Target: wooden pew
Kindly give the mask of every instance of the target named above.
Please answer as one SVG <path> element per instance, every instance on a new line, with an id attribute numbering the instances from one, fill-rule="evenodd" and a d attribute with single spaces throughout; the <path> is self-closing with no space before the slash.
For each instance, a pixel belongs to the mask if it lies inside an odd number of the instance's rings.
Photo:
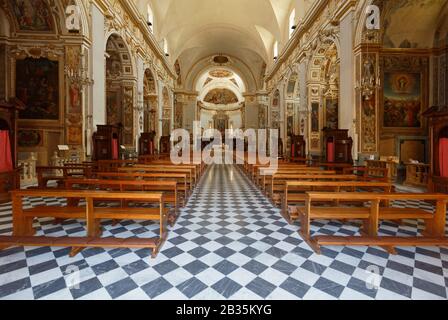
<path id="1" fill-rule="evenodd" d="M 169 215 L 168 221 L 173 227 L 179 216 L 179 204 L 177 186 L 177 181 L 147 181 L 125 180 L 78 179 L 66 179 L 65 184 L 66 190 L 91 190 L 114 191 L 126 192 L 135 191 L 143 191 L 160 192 L 164 194 L 164 202 L 173 205 L 174 209 Z M 119 199 L 100 199 L 104 202 L 106 201 L 114 202 L 119 201 L 123 208 L 128 207 L 129 200 L 121 198 Z M 67 205 L 71 206 L 77 206 L 77 201 L 76 203 L 72 197 Z"/>
<path id="2" fill-rule="evenodd" d="M 99 179 L 110 180 L 121 180 L 156 181 L 164 181 L 169 180 L 177 182 L 177 188 L 179 193 L 183 193 L 183 196 L 180 196 L 182 202 L 182 206 L 185 206 L 188 199 L 192 192 L 189 182 L 187 174 L 179 173 L 138 173 L 130 172 L 108 173 L 101 173 L 97 172 L 95 176 Z"/>
<path id="3" fill-rule="evenodd" d="M 299 211 L 290 211 L 288 206 L 293 206 L 304 205 L 306 198 L 306 192 L 316 191 L 339 192 L 346 191 L 367 190 L 371 191 L 375 189 L 381 190 L 385 193 L 390 193 L 394 191 L 392 183 L 363 181 L 356 181 L 356 177 L 352 179 L 349 177 L 355 177 L 350 175 L 346 176 L 340 175 L 335 177 L 334 181 L 324 181 L 320 180 L 320 177 L 312 177 L 316 179 L 309 181 L 285 181 L 283 185 L 284 191 L 281 200 L 282 215 L 291 224 L 296 220 L 300 218 Z M 325 200 L 328 202 L 333 202 L 334 198 L 330 198 Z M 386 200 L 385 205 L 389 207 L 389 203 Z M 339 176 L 342 181 L 336 181 Z M 345 177 L 349 178 L 348 180 L 344 180 Z M 325 180 L 325 176 L 322 178 Z"/>
<path id="4" fill-rule="evenodd" d="M 259 176 L 260 181 L 258 182 L 258 186 L 263 190 L 267 196 L 271 188 L 270 187 L 272 183 L 274 176 L 281 176 L 304 175 L 336 175 L 336 171 L 326 171 L 319 169 L 313 168 L 309 168 L 287 169 L 280 169 L 273 174 L 267 170 L 261 169 Z"/>
<path id="5" fill-rule="evenodd" d="M 190 168 L 178 168 L 174 166 L 136 166 L 132 167 L 120 168 L 119 167 L 118 172 L 137 173 L 180 173 L 187 174 L 190 186 L 194 187 L 196 184 L 196 178 L 194 170 Z"/>
<path id="6" fill-rule="evenodd" d="M 356 176 L 352 175 L 338 175 L 333 172 L 331 173 L 320 171 L 315 172 L 313 171 L 308 172 L 289 174 L 282 173 L 273 175 L 270 180 L 265 181 L 269 184 L 269 189 L 266 194 L 275 202 L 280 200 L 283 195 L 285 188 L 285 182 L 290 181 L 304 180 L 305 181 L 352 181 L 357 180 Z"/>
<path id="7" fill-rule="evenodd" d="M 13 236 L 0 236 L 0 248 L 5 248 L 13 246 L 35 246 L 72 247 L 71 257 L 75 255 L 83 248 L 91 247 L 112 248 L 151 248 L 154 259 L 167 238 L 167 230 L 168 210 L 165 206 L 164 194 L 160 193 L 85 191 L 63 190 L 17 190 L 12 192 L 13 204 Z M 150 220 L 159 222 L 159 237 L 150 239 L 136 238 L 121 239 L 117 238 L 101 238 L 101 220 L 109 220 L 111 219 Z M 35 237 L 35 231 L 33 227 L 33 218 L 48 218 L 48 217 L 60 219 L 79 219 L 86 220 L 86 237 L 49 237 L 43 236 Z M 24 209 L 23 199 L 27 197 L 82 198 L 86 203 L 86 207 L 66 207 L 44 206 L 34 207 L 30 209 Z M 157 204 L 158 208 L 103 208 L 95 207 L 94 202 L 101 199 L 123 199 Z"/>
<path id="8" fill-rule="evenodd" d="M 394 246 L 448 246 L 448 240 L 445 235 L 448 194 L 405 194 L 401 193 L 393 194 L 369 193 L 339 193 L 317 192 L 308 192 L 306 196 L 305 207 L 299 210 L 301 225 L 300 233 L 303 238 L 316 253 L 320 253 L 320 249 L 322 245 L 339 246 L 381 246 L 391 253 L 395 253 Z M 360 236 L 350 236 L 346 237 L 334 236 L 321 236 L 311 237 L 310 230 L 311 219 L 318 219 L 329 220 L 336 219 L 363 220 L 363 228 Z M 379 221 L 384 220 L 396 220 L 398 219 L 421 219 L 425 221 L 426 228 L 421 237 L 397 237 L 391 236 L 383 237 L 378 236 Z M 436 203 L 434 211 L 430 212 L 421 209 L 409 208 L 380 207 L 380 202 L 385 201 L 394 201 L 397 200 L 431 201 Z M 362 203 L 370 203 L 369 207 L 357 207 L 335 206 L 325 207 L 313 206 L 313 203 L 325 201 L 329 198 L 340 201 L 358 201 Z"/>
<path id="9" fill-rule="evenodd" d="M 99 173 L 100 172 L 117 172 L 119 168 L 128 167 L 138 164 L 138 161 L 134 160 L 99 160 L 97 163 Z"/>

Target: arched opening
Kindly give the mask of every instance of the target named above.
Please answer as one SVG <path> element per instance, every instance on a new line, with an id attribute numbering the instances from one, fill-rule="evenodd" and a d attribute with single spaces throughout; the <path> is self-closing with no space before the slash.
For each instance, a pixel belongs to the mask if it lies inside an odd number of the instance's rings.
<path id="1" fill-rule="evenodd" d="M 124 41 L 119 35 L 113 34 L 108 38 L 106 50 L 107 55 L 106 64 L 106 113 L 107 125 L 113 125 L 121 127 L 123 131 L 123 144 L 132 147 L 134 144 L 134 110 L 133 106 L 134 102 L 134 90 L 135 82 L 130 54 Z"/>
<path id="2" fill-rule="evenodd" d="M 207 70 L 199 79 L 196 87 L 199 93 L 199 116 L 202 129 L 216 129 L 221 133 L 224 142 L 226 130 L 245 129 L 245 99 L 243 95 L 246 88 L 242 78 L 233 69 L 222 67 L 215 67 Z"/>
<path id="3" fill-rule="evenodd" d="M 162 93 L 163 108 L 162 115 L 162 136 L 165 137 L 170 136 L 171 130 L 171 117 L 172 109 L 170 96 L 167 88 L 165 87 L 164 86 Z"/>
<path id="4" fill-rule="evenodd" d="M 153 74 L 150 69 L 146 69 L 145 73 L 144 82 L 144 132 L 153 132 L 157 133 L 158 129 L 157 127 L 158 111 L 158 97 L 156 91 L 156 82 Z"/>
<path id="5" fill-rule="evenodd" d="M 291 38 L 296 28 L 296 21 L 295 23 L 296 17 L 296 10 L 294 7 L 289 17 L 289 38 Z"/>

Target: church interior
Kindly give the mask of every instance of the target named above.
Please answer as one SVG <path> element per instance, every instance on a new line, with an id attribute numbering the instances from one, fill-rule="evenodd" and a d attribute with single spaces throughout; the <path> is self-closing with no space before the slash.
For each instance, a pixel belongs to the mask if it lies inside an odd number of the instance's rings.
<path id="1" fill-rule="evenodd" d="M 0 299 L 9 300 L 145 300 L 228 299 L 251 300 L 446 300 L 448 296 L 448 249 L 447 226 L 448 182 L 448 0 L 0 0 Z M 261 161 L 250 162 L 246 140 L 243 157 L 235 156 L 235 164 L 173 163 L 170 157 L 175 149 L 172 132 L 184 128 L 192 138 L 197 125 L 201 133 L 213 130 L 221 135 L 253 129 L 278 132 L 278 170 L 272 174 Z M 202 138 L 199 144 L 203 151 L 210 140 Z M 268 142 L 265 152 L 274 150 Z"/>

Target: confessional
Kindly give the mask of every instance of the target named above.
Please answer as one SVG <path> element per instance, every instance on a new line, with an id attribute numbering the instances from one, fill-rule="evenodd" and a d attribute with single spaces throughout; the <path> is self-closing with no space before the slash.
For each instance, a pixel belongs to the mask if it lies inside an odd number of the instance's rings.
<path id="1" fill-rule="evenodd" d="M 303 135 L 292 135 L 291 138 L 291 144 L 290 149 L 291 154 L 290 157 L 292 161 L 299 159 L 303 159 L 306 158 L 306 143 Z"/>
<path id="2" fill-rule="evenodd" d="M 352 164 L 353 162 L 352 154 L 353 142 L 352 138 L 348 134 L 348 130 L 337 129 L 323 128 L 323 149 L 325 158 L 325 162 L 330 163 L 347 163 Z"/>
<path id="3" fill-rule="evenodd" d="M 424 116 L 428 117 L 431 162 L 430 163 L 429 186 L 429 190 L 433 192 L 439 192 L 448 193 L 448 106 L 435 106 L 425 111 Z"/>
<path id="4" fill-rule="evenodd" d="M 118 125 L 97 125 L 97 131 L 93 135 L 93 161 L 104 160 L 120 160 L 120 147 L 122 144 L 122 126 Z"/>
<path id="5" fill-rule="evenodd" d="M 9 192 L 12 190 L 20 188 L 20 168 L 17 167 L 17 128 L 18 112 L 25 107 L 19 100 L 14 99 L 10 102 L 2 101 L 0 103 L 0 203 L 9 202 L 11 198 Z"/>
<path id="6" fill-rule="evenodd" d="M 142 133 L 139 139 L 139 154 L 140 156 L 153 155 L 156 153 L 155 144 L 155 138 L 156 134 L 153 130 L 153 132 L 148 132 Z"/>

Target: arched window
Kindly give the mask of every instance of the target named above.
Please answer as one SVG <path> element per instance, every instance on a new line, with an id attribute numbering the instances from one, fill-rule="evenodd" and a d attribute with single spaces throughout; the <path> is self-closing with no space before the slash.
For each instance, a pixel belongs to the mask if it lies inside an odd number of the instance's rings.
<path id="1" fill-rule="evenodd" d="M 279 46 L 278 41 L 275 41 L 273 49 L 274 60 L 277 60 L 278 59 L 279 51 Z"/>
<path id="2" fill-rule="evenodd" d="M 149 4 L 147 6 L 147 23 L 150 30 L 152 33 L 154 26 L 154 19 L 153 12 Z"/>
<path id="3" fill-rule="evenodd" d="M 168 42 L 166 38 L 164 38 L 163 41 L 163 49 L 166 57 L 167 56 L 168 58 L 169 54 L 169 51 Z"/>
<path id="4" fill-rule="evenodd" d="M 294 7 L 290 15 L 289 20 L 289 38 L 291 38 L 296 28 L 297 27 L 295 22 L 296 16 L 296 11 Z"/>

